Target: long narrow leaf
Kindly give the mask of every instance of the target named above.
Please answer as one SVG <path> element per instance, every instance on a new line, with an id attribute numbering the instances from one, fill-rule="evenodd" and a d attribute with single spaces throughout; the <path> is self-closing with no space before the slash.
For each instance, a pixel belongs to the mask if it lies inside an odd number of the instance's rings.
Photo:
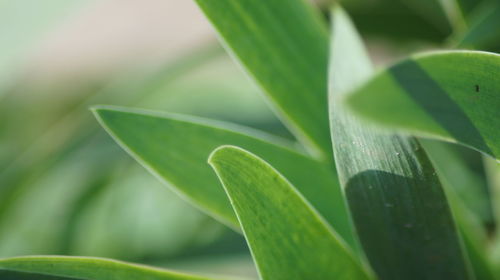
<path id="1" fill-rule="evenodd" d="M 333 19 L 330 70 L 330 114 L 335 157 L 341 183 L 362 245 L 369 260 L 380 279 L 471 279 L 467 270 L 468 265 L 464 259 L 458 234 L 444 194 L 438 179 L 425 153 L 416 140 L 393 135 L 380 134 L 377 130 L 365 125 L 355 116 L 349 114 L 340 99 L 351 90 L 372 75 L 372 67 L 361 41 L 347 16 L 339 7 L 333 10 Z"/>
<path id="2" fill-rule="evenodd" d="M 498 80 L 500 73 L 500 55 L 484 52 L 462 51 L 447 51 L 416 56 L 405 60 L 386 70 L 381 72 L 347 98 L 348 104 L 361 116 L 387 126 L 393 127 L 423 136 L 442 139 L 463 144 L 496 158 L 500 158 L 500 116 L 499 112 L 500 102 L 498 95 L 500 91 L 500 84 Z"/>
<path id="3" fill-rule="evenodd" d="M 75 257 L 43 256 L 34 256 L 32 257 L 20 257 L 0 260 L 0 276 L 7 277 L 1 279 L 16 280 L 75 280 L 79 279 L 92 280 L 204 280 L 217 279 L 198 276 L 192 276 L 185 274 L 146 266 L 127 263 L 113 260 L 97 258 Z"/>
<path id="4" fill-rule="evenodd" d="M 369 275 L 350 251 L 317 213 L 294 188 L 288 181 L 267 163 L 249 152 L 236 147 L 224 146 L 214 151 L 209 158 L 209 162 L 216 172 L 223 185 L 237 215 L 246 237 L 259 271 L 262 280 L 317 279 L 370 279 Z"/>
<path id="5" fill-rule="evenodd" d="M 326 26 L 316 11 L 303 0 L 268 0 L 264 1 L 246 0 L 195 0 L 217 29 L 226 45 L 236 56 L 276 105 L 281 115 L 291 126 L 297 137 L 311 147 L 323 152 L 325 156 L 330 156 L 331 146 L 328 135 L 326 72 L 328 37 Z"/>
<path id="6" fill-rule="evenodd" d="M 94 110 L 100 122 L 119 144 L 156 176 L 168 183 L 176 191 L 193 203 L 232 227 L 238 227 L 238 222 L 231 206 L 219 182 L 206 162 L 206 158 L 216 147 L 227 144 L 240 146 L 249 150 L 266 159 L 285 175 L 331 224 L 340 235 L 351 245 L 355 244 L 344 201 L 341 194 L 335 171 L 331 165 L 317 161 L 293 149 L 288 142 L 268 135 L 239 127 L 196 118 L 171 114 L 161 114 L 107 107 L 100 107 Z"/>
<path id="7" fill-rule="evenodd" d="M 483 182 L 472 173 L 461 159 L 450 149 L 449 144 L 440 141 L 424 140 L 420 140 L 420 142 L 428 154 L 435 168 L 444 188 L 459 230 L 464 241 L 465 248 L 474 273 L 477 279 L 486 280 L 495 280 L 492 264 L 487 256 L 487 248 L 488 240 L 484 225 L 491 222 L 491 210 L 486 195 L 480 192 Z"/>

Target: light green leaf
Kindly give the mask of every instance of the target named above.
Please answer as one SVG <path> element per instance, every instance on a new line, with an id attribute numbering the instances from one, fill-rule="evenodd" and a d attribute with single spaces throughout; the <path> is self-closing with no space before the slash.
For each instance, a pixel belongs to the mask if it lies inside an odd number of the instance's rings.
<path id="1" fill-rule="evenodd" d="M 330 157 L 331 146 L 328 133 L 326 76 L 328 36 L 327 29 L 318 12 L 303 0 L 268 0 L 264 1 L 246 0 L 195 0 L 217 29 L 226 45 L 230 49 L 277 107 L 280 114 L 295 133 L 297 137 L 310 147 L 320 151 L 325 156 Z"/>
<path id="2" fill-rule="evenodd" d="M 75 257 L 49 256 L 31 256 L 29 257 L 20 257 L 0 260 L 0 276 L 9 277 L 1 279 L 18 280 L 75 280 L 79 279 L 92 280 L 190 280 L 208 280 L 217 278 L 209 278 L 198 276 L 192 276 L 185 274 L 146 266 L 99 258 Z"/>
<path id="3" fill-rule="evenodd" d="M 500 115 L 497 110 L 500 106 L 500 99 L 497 94 L 500 90 L 500 84 L 498 80 L 500 73 L 500 55 L 484 52 L 462 51 L 447 51 L 430 53 L 409 58 L 381 72 L 347 98 L 348 105 L 357 113 L 368 120 L 372 120 L 384 125 L 426 137 L 436 138 L 459 143 L 473 148 L 496 158 L 500 158 Z"/>
<path id="4" fill-rule="evenodd" d="M 297 279 L 370 279 L 369 275 L 350 251 L 318 214 L 284 177 L 263 160 L 252 154 L 237 147 L 224 146 L 214 151 L 209 158 L 209 162 L 216 172 L 223 185 L 237 215 L 253 255 L 262 280 Z"/>
<path id="5" fill-rule="evenodd" d="M 172 114 L 164 114 L 130 110 L 110 107 L 97 107 L 95 113 L 100 122 L 119 144 L 151 172 L 192 203 L 234 228 L 238 227 L 237 219 L 222 187 L 206 162 L 208 155 L 219 146 L 227 144 L 241 146 L 266 159 L 287 177 L 347 242 L 354 246 L 355 243 L 347 212 L 334 169 L 330 164 L 317 161 L 299 152 L 288 143 L 281 139 L 249 129 L 202 119 Z"/>
<path id="6" fill-rule="evenodd" d="M 447 202 L 440 183 L 425 153 L 416 140 L 395 135 L 383 134 L 361 122 L 357 117 L 350 114 L 340 100 L 351 90 L 370 77 L 372 73 L 372 66 L 354 27 L 345 13 L 339 8 L 335 8 L 332 13 L 333 20 L 330 71 L 330 113 L 334 153 L 340 179 L 360 241 L 369 260 L 380 279 L 470 279 L 460 240 Z"/>

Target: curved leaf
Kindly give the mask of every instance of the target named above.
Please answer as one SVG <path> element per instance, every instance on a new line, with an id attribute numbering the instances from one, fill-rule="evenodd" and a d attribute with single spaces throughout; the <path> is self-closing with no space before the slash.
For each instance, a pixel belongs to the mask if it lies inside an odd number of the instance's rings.
<path id="1" fill-rule="evenodd" d="M 425 54 L 409 58 L 381 72 L 347 98 L 348 105 L 361 116 L 387 126 L 393 127 L 419 135 L 436 138 L 459 143 L 473 148 L 496 158 L 500 158 L 500 116 L 499 112 L 500 104 L 500 99 L 498 95 L 500 91 L 500 55 L 484 52 L 462 51 L 450 51 Z"/>
<path id="2" fill-rule="evenodd" d="M 1 279 L 18 280 L 85 280 L 204 280 L 217 279 L 198 276 L 194 276 L 147 266 L 128 263 L 113 260 L 97 258 L 75 257 L 49 256 L 32 256 L 28 257 L 20 257 L 0 260 L 0 276 L 6 276 L 10 277 Z"/>
<path id="3" fill-rule="evenodd" d="M 252 154 L 237 147 L 224 146 L 214 151 L 209 158 L 209 162 L 216 172 L 223 185 L 237 215 L 260 273 L 261 279 L 265 280 L 270 279 L 276 280 L 283 279 L 370 279 L 369 275 L 350 251 L 317 213 L 294 188 L 289 182 L 266 162 Z"/>
<path id="4" fill-rule="evenodd" d="M 275 104 L 283 117 L 291 126 L 297 137 L 310 147 L 320 151 L 325 155 L 330 157 L 331 146 L 328 134 L 326 72 L 328 37 L 326 26 L 317 12 L 305 0 L 268 0 L 264 1 L 246 0 L 195 0 L 217 29 L 226 45 L 235 55 Z"/>
<path id="5" fill-rule="evenodd" d="M 109 107 L 99 107 L 94 110 L 100 122 L 119 144 L 150 171 L 184 197 L 207 212 L 234 228 L 238 227 L 237 219 L 222 187 L 206 162 L 206 158 L 216 147 L 227 144 L 241 146 L 266 159 L 291 180 L 301 192 L 332 225 L 335 229 L 352 247 L 355 243 L 347 212 L 335 172 L 330 164 L 317 161 L 293 149 L 289 142 L 253 130 L 202 119 L 172 114 L 163 114 Z"/>
<path id="6" fill-rule="evenodd" d="M 433 168 L 425 153 L 416 140 L 395 135 L 382 134 L 350 114 L 340 100 L 352 89 L 370 77 L 373 70 L 360 38 L 346 14 L 337 7 L 332 14 L 333 19 L 330 70 L 330 115 L 333 147 L 339 176 L 360 241 L 369 260 L 380 279 L 416 279 L 469 279 L 468 266 L 463 254 L 460 240 L 445 195 Z"/>

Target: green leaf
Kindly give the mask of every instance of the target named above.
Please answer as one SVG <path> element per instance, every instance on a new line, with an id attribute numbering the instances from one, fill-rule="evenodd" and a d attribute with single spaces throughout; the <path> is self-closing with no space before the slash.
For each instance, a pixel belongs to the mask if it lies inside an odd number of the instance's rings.
<path id="1" fill-rule="evenodd" d="M 457 197 L 461 202 L 461 207 L 466 207 L 467 211 L 471 212 L 480 223 L 484 225 L 493 223 L 493 215 L 489 198 L 486 182 L 482 177 L 472 171 L 465 161 L 452 149 L 451 144 L 439 141 L 427 140 L 420 140 L 421 145 L 424 147 L 434 165 L 436 170 L 440 176 L 444 186 L 454 192 Z"/>
<path id="2" fill-rule="evenodd" d="M 265 161 L 250 153 L 237 147 L 224 146 L 214 151 L 209 158 L 209 162 L 214 169 L 222 183 L 237 215 L 261 276 L 262 280 L 297 279 L 370 279 L 369 275 L 358 261 L 353 254 L 337 236 L 320 216 L 282 175 Z"/>
<path id="3" fill-rule="evenodd" d="M 498 225 L 500 225 L 500 162 L 485 157 L 484 162 L 485 170 L 490 191 L 493 207 L 494 216 Z"/>
<path id="4" fill-rule="evenodd" d="M 0 260 L 0 276 L 7 275 L 9 280 L 75 280 L 79 279 L 92 280 L 188 280 L 205 280 L 216 279 L 197 276 L 192 276 L 180 273 L 156 268 L 117 261 L 113 260 L 97 258 L 77 257 L 47 256 L 31 256 L 29 257 L 20 257 Z"/>
<path id="5" fill-rule="evenodd" d="M 353 246 L 355 243 L 347 212 L 334 169 L 330 164 L 317 161 L 297 151 L 288 142 L 253 130 L 202 119 L 172 114 L 151 113 L 110 107 L 97 107 L 95 113 L 100 122 L 119 144 L 151 172 L 188 200 L 233 228 L 238 228 L 237 219 L 220 183 L 206 162 L 207 157 L 216 147 L 227 144 L 241 146 L 266 159 L 287 177 L 347 242 Z"/>
<path id="6" fill-rule="evenodd" d="M 478 6 L 479 5 L 485 2 L 487 2 L 483 0 L 455 0 L 456 4 L 457 4 L 464 15 L 465 16 L 469 15 L 471 12 L 475 10 Z"/>
<path id="7" fill-rule="evenodd" d="M 446 194 L 459 230 L 463 239 L 465 248 L 473 270 L 477 279 L 486 280 L 491 280 L 495 279 L 491 264 L 487 256 L 487 248 L 488 240 L 484 225 L 492 223 L 492 217 L 490 203 L 488 200 L 487 193 L 481 193 L 481 189 L 485 190 L 484 182 L 468 168 L 461 158 L 451 149 L 450 144 L 438 141 L 424 140 L 420 140 L 420 142 L 428 154 L 446 191 Z"/>
<path id="8" fill-rule="evenodd" d="M 448 18 L 451 16 L 448 7 L 442 3 L 444 1 L 428 0 L 402 0 L 402 2 L 410 7 L 417 13 L 434 25 L 437 28 L 444 32 L 448 32 L 452 29 L 453 18 Z"/>
<path id="9" fill-rule="evenodd" d="M 330 71 L 330 112 L 333 148 L 339 176 L 361 244 L 374 270 L 381 279 L 470 279 L 462 251 L 461 244 L 447 201 L 437 177 L 425 153 L 416 140 L 395 135 L 383 134 L 361 122 L 357 117 L 350 114 L 340 100 L 351 90 L 370 77 L 372 73 L 372 66 L 354 27 L 345 13 L 339 8 L 335 8 L 332 13 L 333 20 Z"/>
<path id="10" fill-rule="evenodd" d="M 500 74 L 500 55 L 484 52 L 462 51 L 447 51 L 430 53 L 409 58 L 381 72 L 347 98 L 348 105 L 361 116 L 369 120 L 421 136 L 441 139 L 466 145 L 496 158 L 500 158 L 500 131 L 497 127 L 500 123 L 500 115 L 498 111 L 500 104 L 498 78 Z"/>
<path id="11" fill-rule="evenodd" d="M 462 36 L 460 40 L 459 47 L 464 48 L 474 48 L 486 50 L 500 51 L 500 35 L 497 28 L 500 26 L 500 4 L 498 1 L 494 1 L 489 4 L 481 7 L 476 16 L 471 18 L 470 28 Z"/>
<path id="12" fill-rule="evenodd" d="M 406 42 L 410 40 L 411 44 L 403 44 L 414 49 L 414 42 L 429 42 L 440 43 L 452 32 L 448 24 L 436 26 L 435 21 L 431 22 L 428 18 L 423 18 L 422 13 L 423 9 L 412 9 L 407 1 L 397 0 L 380 0 L 376 1 L 356 0 L 343 1 L 344 7 L 349 11 L 356 25 L 362 33 L 367 36 L 388 39 L 393 42 Z M 397 52 L 404 51 L 398 48 Z M 434 16 L 431 13 L 426 16 Z M 416 0 L 407 0 L 409 1 L 416 2 Z"/>
<path id="13" fill-rule="evenodd" d="M 326 76 L 328 36 L 327 29 L 318 12 L 303 0 L 268 0 L 264 1 L 246 0 L 195 0 L 220 34 L 226 46 L 230 49 L 277 107 L 280 114 L 295 133 L 298 138 L 310 147 L 321 152 L 326 156 L 330 157 L 331 146 L 328 133 Z"/>

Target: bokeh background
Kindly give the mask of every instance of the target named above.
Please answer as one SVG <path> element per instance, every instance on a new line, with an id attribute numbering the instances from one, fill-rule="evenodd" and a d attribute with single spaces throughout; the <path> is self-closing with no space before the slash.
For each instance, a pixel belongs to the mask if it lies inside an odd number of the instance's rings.
<path id="1" fill-rule="evenodd" d="M 114 104 L 181 113 L 225 120 L 261 129 L 285 137 L 293 137 L 280 123 L 262 97 L 259 90 L 217 42 L 215 32 L 192 0 L 5 0 L 0 2 L 0 257 L 39 254 L 78 255 L 108 257 L 192 271 L 245 275 L 256 275 L 243 238 L 186 203 L 157 181 L 120 149 L 100 127 L 88 109 L 94 104 Z M 366 40 L 373 58 L 379 66 L 392 62 L 411 52 L 453 46 L 459 41 L 466 42 L 467 35 L 457 31 L 464 20 L 430 4 L 439 1 L 403 0 L 349 0 L 344 3 Z M 493 11 L 486 2 L 479 7 L 472 7 L 466 22 L 477 25 Z M 474 152 L 460 151 L 481 179 L 483 174 L 480 156 Z M 480 34 L 484 49 L 497 51 L 500 44 L 488 34 Z M 327 2 L 316 1 L 327 17 Z"/>

